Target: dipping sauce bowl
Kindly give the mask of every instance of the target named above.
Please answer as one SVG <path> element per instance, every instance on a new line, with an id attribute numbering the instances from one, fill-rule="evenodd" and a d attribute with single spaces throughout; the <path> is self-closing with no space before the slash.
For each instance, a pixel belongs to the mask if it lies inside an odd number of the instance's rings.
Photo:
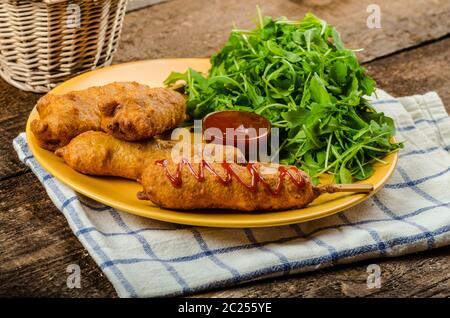
<path id="1" fill-rule="evenodd" d="M 202 120 L 203 136 L 206 142 L 210 142 L 218 144 L 228 145 L 232 145 L 240 150 L 245 155 L 246 159 L 257 159 L 259 148 L 262 144 L 266 145 L 270 136 L 271 125 L 269 121 L 264 117 L 254 113 L 243 111 L 227 110 L 210 113 Z M 212 135 L 208 134 L 209 131 Z"/>

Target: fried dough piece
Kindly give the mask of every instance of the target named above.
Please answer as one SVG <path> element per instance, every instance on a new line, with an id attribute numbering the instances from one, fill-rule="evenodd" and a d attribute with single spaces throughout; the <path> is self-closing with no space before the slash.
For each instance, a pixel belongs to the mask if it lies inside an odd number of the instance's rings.
<path id="1" fill-rule="evenodd" d="M 185 119 L 185 98 L 177 92 L 166 88 L 154 88 L 134 82 L 115 82 L 104 86 L 94 87 L 61 95 L 47 94 L 39 100 L 36 107 L 40 118 L 35 120 L 31 123 L 31 130 L 37 138 L 41 147 L 50 150 L 54 150 L 68 144 L 72 138 L 86 131 L 93 130 L 106 132 L 120 139 L 131 141 L 138 141 L 150 138 L 174 127 Z"/>
<path id="2" fill-rule="evenodd" d="M 89 131 L 81 134 L 71 140 L 69 144 L 55 151 L 55 154 L 63 159 L 73 169 L 84 174 L 104 176 L 116 176 L 131 179 L 136 179 L 141 173 L 143 167 L 161 156 L 169 156 L 172 148 L 175 142 L 156 139 L 152 139 L 144 142 L 130 142 L 117 139 L 103 132 L 93 131 Z"/>
<path id="3" fill-rule="evenodd" d="M 157 160 L 163 158 L 172 158 L 172 153 L 177 161 L 178 152 L 171 153 L 173 148 L 179 143 L 177 141 L 167 140 L 162 140 L 154 138 L 144 142 L 130 142 L 117 139 L 103 132 L 93 131 L 89 131 L 81 134 L 71 140 L 69 144 L 55 151 L 56 155 L 63 158 L 68 165 L 75 170 L 83 174 L 103 176 L 116 176 L 135 180 L 141 175 L 143 168 L 154 163 Z M 235 147 L 226 147 L 221 156 L 221 160 L 228 155 L 228 158 L 243 158 L 242 154 Z M 203 153 L 199 155 L 193 149 L 192 153 L 186 155 L 189 159 L 196 158 L 200 160 Z M 215 151 L 210 151 L 204 155 L 214 159 Z"/>
<path id="4" fill-rule="evenodd" d="M 157 205 L 164 208 L 185 210 L 194 209 L 229 209 L 245 211 L 290 209 L 295 208 L 302 208 L 314 200 L 323 191 L 313 186 L 307 174 L 297 168 L 289 166 L 281 166 L 275 167 L 259 163 L 251 165 L 258 175 L 264 178 L 265 182 L 253 180 L 249 167 L 232 163 L 227 167 L 220 163 L 211 163 L 209 168 L 204 167 L 202 179 L 199 164 L 185 165 L 168 160 L 164 160 L 150 165 L 145 168 L 139 181 L 143 187 L 143 191 L 138 193 L 138 198 L 144 200 L 150 200 Z M 280 179 L 280 173 L 286 169 L 290 170 L 294 179 L 289 175 L 285 174 L 280 188 L 276 192 Z M 227 172 L 231 168 L 233 173 L 227 177 Z M 255 189 L 249 189 L 253 183 Z M 228 183 L 224 182 L 228 178 Z"/>

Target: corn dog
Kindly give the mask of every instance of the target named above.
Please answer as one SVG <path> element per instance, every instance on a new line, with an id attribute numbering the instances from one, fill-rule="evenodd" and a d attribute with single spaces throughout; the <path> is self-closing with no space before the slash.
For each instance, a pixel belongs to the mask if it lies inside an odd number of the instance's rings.
<path id="1" fill-rule="evenodd" d="M 69 144 L 55 151 L 56 155 L 64 159 L 67 164 L 75 170 L 83 174 L 103 176 L 116 176 L 136 180 L 140 175 L 145 167 L 152 164 L 156 159 L 174 157 L 175 161 L 183 155 L 193 160 L 199 160 L 203 157 L 211 161 L 217 156 L 221 162 L 225 158 L 230 158 L 235 161 L 239 158 L 243 158 L 243 155 L 234 147 L 226 147 L 210 144 L 200 144 L 198 148 L 189 144 L 180 144 L 176 141 L 168 140 L 164 140 L 153 138 L 144 142 L 130 142 L 117 139 L 112 136 L 102 132 L 94 131 L 89 131 L 81 134 L 71 140 Z M 172 151 L 176 145 L 183 145 L 189 150 L 187 154 Z M 209 146 L 214 147 L 209 151 L 204 151 Z M 216 150 L 221 150 L 216 155 Z"/>
<path id="2" fill-rule="evenodd" d="M 374 187 L 370 184 L 331 184 L 314 186 L 306 173 L 293 166 L 253 163 L 242 165 L 227 162 L 219 163 L 202 160 L 198 163 L 193 163 L 186 159 L 176 162 L 166 159 L 160 159 L 146 167 L 138 181 L 143 187 L 143 191 L 137 193 L 138 200 L 150 200 L 157 205 L 164 208 L 185 210 L 196 209 L 228 209 L 244 211 L 264 211 L 303 208 L 323 193 L 346 192 L 370 192 Z"/>
<path id="3" fill-rule="evenodd" d="M 313 186 L 307 174 L 297 168 L 289 166 L 274 166 L 258 163 L 252 163 L 245 166 L 233 163 L 210 163 L 203 161 L 197 164 L 184 161 L 176 163 L 171 160 L 164 159 L 155 162 L 145 168 L 139 181 L 143 187 L 143 191 L 138 193 L 138 198 L 144 200 L 150 200 L 157 205 L 165 208 L 176 209 L 231 209 L 244 211 L 267 210 L 277 210 L 303 207 L 315 199 L 322 192 Z"/>

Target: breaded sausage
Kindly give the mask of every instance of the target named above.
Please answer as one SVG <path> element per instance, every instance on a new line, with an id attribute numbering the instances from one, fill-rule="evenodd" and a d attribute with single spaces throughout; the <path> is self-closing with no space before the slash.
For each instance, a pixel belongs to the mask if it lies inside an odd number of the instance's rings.
<path id="1" fill-rule="evenodd" d="M 36 107 L 40 118 L 35 120 L 31 124 L 31 128 L 41 147 L 50 150 L 54 150 L 68 144 L 72 138 L 86 131 L 93 130 L 106 132 L 120 139 L 131 141 L 137 141 L 146 139 L 162 133 L 167 130 L 173 128 L 185 119 L 185 99 L 181 94 L 166 88 L 154 88 L 134 82 L 118 82 L 97 87 L 93 87 L 83 90 L 70 92 L 62 95 L 47 94 L 40 99 Z"/>
<path id="2" fill-rule="evenodd" d="M 96 131 L 89 131 L 81 134 L 71 140 L 69 144 L 55 151 L 55 154 L 63 159 L 73 169 L 84 174 L 104 176 L 116 176 L 135 180 L 141 173 L 143 167 L 153 161 L 160 156 L 169 156 L 172 148 L 175 142 L 156 139 L 152 139 L 144 142 L 129 142 L 117 139 L 105 133 Z"/>
<path id="3" fill-rule="evenodd" d="M 164 208 L 185 210 L 192 209 L 229 209 L 246 211 L 267 210 L 277 210 L 297 208 L 302 208 L 314 200 L 321 193 L 320 189 L 313 186 L 307 174 L 295 167 L 289 166 L 271 166 L 266 164 L 256 163 L 245 166 L 232 163 L 196 163 L 191 164 L 187 162 L 176 163 L 171 160 L 159 160 L 145 168 L 139 181 L 143 187 L 143 191 L 138 193 L 138 198 L 144 200 L 150 200 L 157 205 Z"/>
<path id="4" fill-rule="evenodd" d="M 179 142 L 170 140 L 162 140 L 154 138 L 144 142 L 130 142 L 117 139 L 112 136 L 102 132 L 94 131 L 89 131 L 81 134 L 71 140 L 69 144 L 55 151 L 56 155 L 63 158 L 68 165 L 78 172 L 91 175 L 108 176 L 117 176 L 136 180 L 140 175 L 145 167 L 153 163 L 156 159 L 167 158 L 182 156 L 177 152 L 171 152 Z M 215 147 L 209 152 L 204 151 L 206 144 L 201 144 L 200 149 L 194 148 L 189 144 L 183 144 L 192 152 L 187 154 L 183 153 L 180 154 L 199 160 L 203 157 L 210 158 L 214 158 L 216 149 L 222 148 L 223 153 L 218 153 L 221 162 L 226 155 L 233 160 L 244 157 L 235 147 L 227 147 L 211 144 L 207 145 Z"/>

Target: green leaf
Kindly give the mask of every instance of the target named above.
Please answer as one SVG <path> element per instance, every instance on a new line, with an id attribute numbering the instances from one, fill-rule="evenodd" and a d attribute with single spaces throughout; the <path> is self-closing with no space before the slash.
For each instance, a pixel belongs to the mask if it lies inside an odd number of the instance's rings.
<path id="1" fill-rule="evenodd" d="M 318 135 L 317 135 L 312 127 L 309 127 L 304 124 L 303 125 L 303 131 L 305 134 L 307 138 L 310 143 L 310 146 L 314 149 L 318 149 L 322 148 L 324 143 L 319 139 Z"/>
<path id="2" fill-rule="evenodd" d="M 337 61 L 336 61 L 334 66 L 335 68 L 336 79 L 338 83 L 342 84 L 346 83 L 347 79 L 347 65 L 343 62 L 339 60 Z"/>
<path id="3" fill-rule="evenodd" d="M 360 84 L 363 89 L 364 94 L 370 96 L 374 92 L 376 84 L 374 80 L 371 78 L 367 76 L 363 77 L 360 83 Z"/>
<path id="4" fill-rule="evenodd" d="M 306 45 L 307 51 L 310 51 L 311 47 L 311 43 L 315 33 L 316 29 L 314 28 L 310 29 L 309 29 L 304 32 L 304 36 Z"/>
<path id="5" fill-rule="evenodd" d="M 351 183 L 353 182 L 352 175 L 348 169 L 343 166 L 342 165 L 339 172 L 340 182 L 343 183 Z"/>
<path id="6" fill-rule="evenodd" d="M 301 60 L 301 56 L 297 54 L 287 51 L 285 51 L 284 54 L 285 55 L 289 62 L 294 63 L 299 62 Z"/>
<path id="7" fill-rule="evenodd" d="M 342 50 L 345 49 L 344 45 L 341 39 L 340 35 L 337 30 L 333 27 L 332 30 L 332 34 L 333 42 L 336 47 L 338 50 Z"/>
<path id="8" fill-rule="evenodd" d="M 292 33 L 292 40 L 296 43 L 300 45 L 303 45 L 304 43 L 303 33 L 301 31 L 297 30 Z"/>
<path id="9" fill-rule="evenodd" d="M 317 74 L 314 74 L 314 77 L 311 79 L 309 88 L 310 90 L 312 99 L 319 104 L 323 104 L 323 105 L 332 103 L 331 102 L 330 97 L 328 93 Z"/>
<path id="10" fill-rule="evenodd" d="M 300 110 L 285 112 L 281 113 L 281 115 L 289 124 L 291 128 L 298 127 L 296 126 L 302 125 L 306 122 L 310 113 L 311 112 L 305 109 L 298 109 Z"/>
<path id="11" fill-rule="evenodd" d="M 187 79 L 187 75 L 186 73 L 172 72 L 171 72 L 168 77 L 163 81 L 164 85 L 170 85 L 175 83 L 180 80 L 186 81 Z"/>
<path id="12" fill-rule="evenodd" d="M 375 171 L 371 165 L 366 165 L 362 167 L 362 170 L 360 170 L 353 176 L 358 180 L 364 180 L 370 177 L 374 174 Z"/>

